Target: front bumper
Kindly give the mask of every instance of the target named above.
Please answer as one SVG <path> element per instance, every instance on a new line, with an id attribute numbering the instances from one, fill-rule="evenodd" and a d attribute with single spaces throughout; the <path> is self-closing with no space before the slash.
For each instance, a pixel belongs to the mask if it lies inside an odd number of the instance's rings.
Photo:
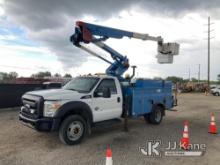
<path id="1" fill-rule="evenodd" d="M 43 117 L 45 118 L 35 119 L 31 119 L 26 117 L 20 113 L 19 116 L 19 120 L 22 121 L 23 124 L 27 126 L 37 130 L 38 131 L 43 131 L 48 132 L 53 131 L 57 131 L 59 128 L 60 123 L 60 119 L 56 118 L 47 118 Z"/>

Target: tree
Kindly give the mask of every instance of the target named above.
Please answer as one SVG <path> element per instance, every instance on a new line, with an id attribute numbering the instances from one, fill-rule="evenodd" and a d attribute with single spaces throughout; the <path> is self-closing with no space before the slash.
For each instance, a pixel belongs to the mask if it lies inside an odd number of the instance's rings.
<path id="1" fill-rule="evenodd" d="M 64 75 L 64 78 L 72 78 L 72 75 L 67 73 Z"/>
<path id="2" fill-rule="evenodd" d="M 18 76 L 19 75 L 15 72 L 5 73 L 7 72 L 0 72 L 0 81 L 1 83 L 5 83 L 9 82 L 9 81 L 17 78 Z"/>
<path id="3" fill-rule="evenodd" d="M 40 78 L 51 77 L 51 73 L 48 71 L 44 71 L 46 72 L 39 72 L 35 74 L 32 74 L 31 77 L 38 78 Z"/>
<path id="4" fill-rule="evenodd" d="M 6 81 L 8 81 L 8 78 L 7 73 L 4 72 L 0 72 L 0 82 L 3 83 Z"/>
<path id="5" fill-rule="evenodd" d="M 55 72 L 54 77 L 60 77 L 62 76 L 58 73 L 56 73 Z"/>
<path id="6" fill-rule="evenodd" d="M 174 76 L 170 76 L 166 78 L 166 80 L 171 81 L 174 83 L 180 82 L 184 82 L 183 78 Z"/>
<path id="7" fill-rule="evenodd" d="M 220 74 L 219 75 L 218 73 L 217 78 L 220 83 Z"/>
<path id="8" fill-rule="evenodd" d="M 191 81 L 193 82 L 197 82 L 199 81 L 195 78 L 192 78 Z"/>
<path id="9" fill-rule="evenodd" d="M 152 79 L 157 80 L 163 80 L 163 78 L 159 77 L 155 77 Z"/>
<path id="10" fill-rule="evenodd" d="M 8 75 L 9 79 L 14 79 L 18 77 L 18 73 L 16 72 L 10 72 Z"/>

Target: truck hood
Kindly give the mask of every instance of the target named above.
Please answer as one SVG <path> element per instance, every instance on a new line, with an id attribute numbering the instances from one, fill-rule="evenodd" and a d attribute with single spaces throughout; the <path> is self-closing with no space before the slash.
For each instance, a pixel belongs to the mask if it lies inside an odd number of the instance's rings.
<path id="1" fill-rule="evenodd" d="M 84 95 L 86 94 L 80 93 L 76 91 L 61 89 L 50 89 L 48 90 L 42 90 L 27 92 L 26 94 L 42 96 L 45 100 L 68 100 L 79 99 Z"/>

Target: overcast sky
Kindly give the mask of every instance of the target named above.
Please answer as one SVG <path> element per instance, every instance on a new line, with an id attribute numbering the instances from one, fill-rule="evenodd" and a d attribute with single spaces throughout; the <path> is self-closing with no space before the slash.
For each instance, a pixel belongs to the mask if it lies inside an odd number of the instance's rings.
<path id="1" fill-rule="evenodd" d="M 155 56 L 157 53 L 157 44 L 153 42 L 126 38 L 118 40 L 114 39 L 110 39 L 106 42 L 108 44 L 123 54 L 128 56 L 131 65 L 137 65 L 138 77 L 151 77 L 159 76 L 164 77 L 173 75 L 188 78 L 190 69 L 191 73 L 191 77 L 198 77 L 198 65 L 201 64 L 201 78 L 206 80 L 207 74 L 207 17 L 210 16 L 213 24 L 211 29 L 215 29 L 210 36 L 214 37 L 211 41 L 211 79 L 215 81 L 220 71 L 220 0 L 165 0 L 141 0 L 137 1 L 127 0 L 113 0 L 109 1 L 99 0 L 30 0 L 0 0 L 0 54 L 1 58 L 0 63 L 0 72 L 7 72 L 14 71 L 18 72 L 20 76 L 28 76 L 39 71 L 44 71 L 48 70 L 54 73 L 69 73 L 74 76 L 86 73 L 91 73 L 104 72 L 108 65 L 104 62 L 90 56 L 85 52 L 74 47 L 69 41 L 70 35 L 74 33 L 74 25 L 76 20 L 81 20 L 87 22 L 104 25 L 136 32 L 147 33 L 154 36 L 162 36 L 166 42 L 178 42 L 180 45 L 180 54 L 174 57 L 174 64 L 158 64 Z M 108 53 L 102 55 L 108 58 Z"/>

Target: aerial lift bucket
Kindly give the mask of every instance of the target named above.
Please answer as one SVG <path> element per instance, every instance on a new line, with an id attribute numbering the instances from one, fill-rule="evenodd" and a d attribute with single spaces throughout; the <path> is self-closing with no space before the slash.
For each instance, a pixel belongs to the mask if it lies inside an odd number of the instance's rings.
<path id="1" fill-rule="evenodd" d="M 162 64 L 169 63 L 173 63 L 173 57 L 174 55 L 178 55 L 179 53 L 179 44 L 177 43 L 158 43 L 158 55 L 156 56 L 158 63 Z"/>

